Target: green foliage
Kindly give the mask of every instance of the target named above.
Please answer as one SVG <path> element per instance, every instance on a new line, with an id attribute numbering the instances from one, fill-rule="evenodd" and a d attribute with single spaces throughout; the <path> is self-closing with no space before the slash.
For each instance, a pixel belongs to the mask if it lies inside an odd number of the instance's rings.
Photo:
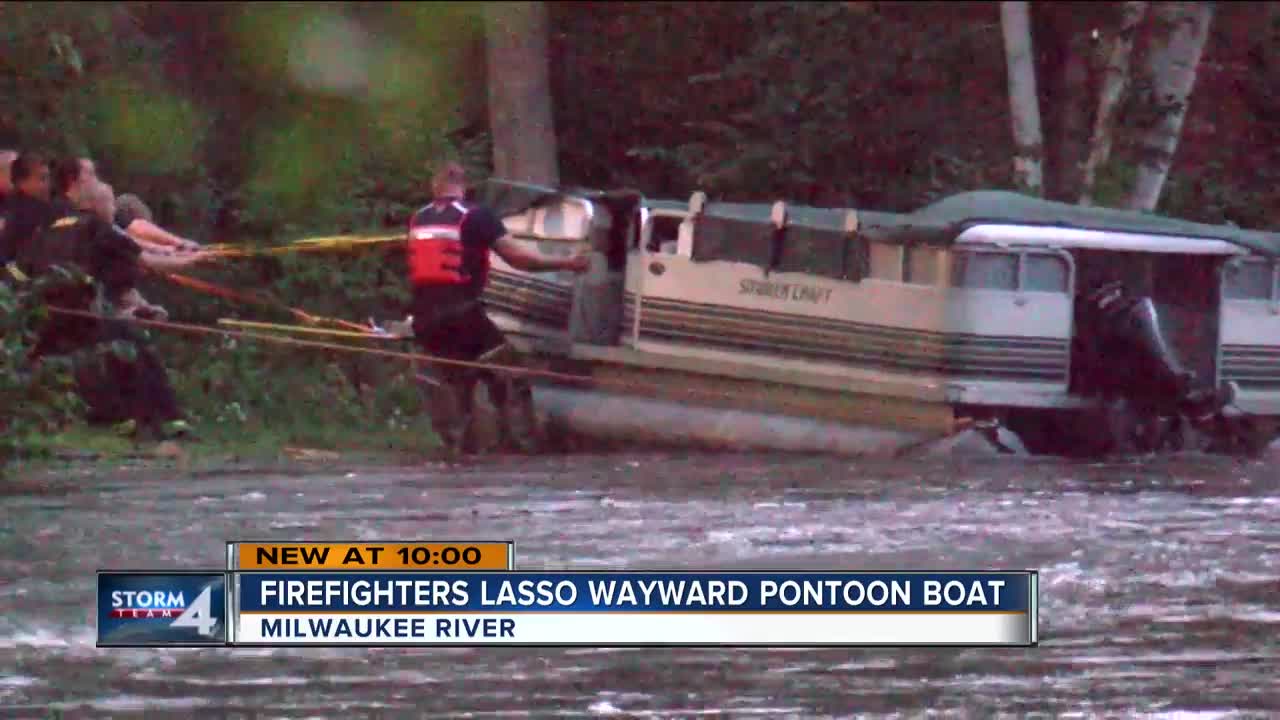
<path id="1" fill-rule="evenodd" d="M 1009 151 L 1004 106 L 982 102 L 971 90 L 1003 65 L 998 27 L 971 7 L 922 9 L 918 4 L 806 3 L 751 3 L 742 14 L 744 47 L 688 76 L 687 87 L 669 86 L 659 102 L 673 116 L 685 119 L 683 133 L 657 133 L 652 143 L 632 148 L 630 157 L 677 169 L 684 177 L 683 193 L 697 187 L 721 196 L 764 201 L 784 197 L 814 204 L 850 203 L 883 209 L 908 209 L 956 189 L 1007 184 Z M 925 13 L 954 13 L 968 21 L 962 32 L 936 17 L 925 20 Z M 884 41 L 909 36 L 914 42 Z"/>
<path id="2" fill-rule="evenodd" d="M 0 34 L 1 145 L 91 155 L 118 193 L 138 193 L 156 212 L 158 223 L 207 241 L 273 245 L 295 237 L 398 228 L 424 198 L 433 159 L 452 157 L 481 175 L 489 168 L 481 7 L 473 3 L 341 3 L 7 3 Z M 562 176 L 567 185 L 640 188 L 649 195 L 681 198 L 700 188 L 722 198 L 907 210 L 957 190 L 1010 186 L 1012 145 L 998 9 L 994 3 L 618 3 L 552 3 L 552 77 Z M 154 340 L 185 404 L 211 432 L 336 445 L 356 427 L 411 448 L 435 442 L 420 421 L 421 400 L 410 369 L 398 361 L 154 331 Z M 1191 116 L 1161 209 L 1194 219 L 1265 227 L 1279 221 L 1280 31 L 1224 4 L 1215 33 L 1234 11 L 1248 26 L 1247 72 L 1228 82 L 1202 76 L 1191 104 L 1214 86 L 1229 86 L 1246 117 L 1235 122 L 1252 141 L 1250 151 L 1223 158 L 1212 133 L 1197 141 Z M 380 250 L 239 261 L 197 273 L 218 285 L 266 291 L 286 305 L 345 319 L 401 317 L 407 297 L 397 259 Z M 27 335 L 6 333 L 0 383 L 6 421 L 34 429 L 65 422 L 56 364 L 23 366 Z M 295 323 L 288 312 L 244 305 L 149 280 L 143 293 L 183 321 L 209 325 L 229 316 Z M 1133 181 L 1133 154 L 1126 142 L 1152 121 L 1141 77 L 1136 77 L 1111 163 L 1098 175 L 1098 203 L 1119 205 Z M 1114 27 L 1116 8 L 1050 3 L 1072 33 Z M 0 305 L 7 324 L 38 320 L 39 307 L 14 310 L 12 293 Z M 13 414 L 20 397 L 48 398 L 48 416 Z M 1221 164 L 1194 159 L 1208 147 Z M 1234 36 L 1211 52 L 1243 42 Z"/>
<path id="3" fill-rule="evenodd" d="M 282 442 L 328 448 L 391 449 L 419 453 L 436 448 L 437 441 L 424 412 L 422 394 L 406 361 L 337 351 L 283 345 L 255 339 L 154 332 L 154 344 L 167 366 L 184 407 L 205 433 L 242 440 L 269 432 Z M 299 324 L 283 307 L 299 307 L 311 314 L 352 320 L 402 318 L 408 297 L 397 262 L 383 251 L 365 250 L 350 254 L 298 254 L 201 273 L 213 283 L 252 289 L 279 302 L 279 309 L 251 306 L 163 284 L 152 284 L 144 292 L 149 299 L 164 305 L 184 321 L 213 327 L 220 319 L 250 317 L 262 321 Z M 351 340 L 313 335 L 299 335 L 307 340 L 346 344 Z M 408 350 L 412 348 L 374 341 L 374 348 Z"/>
<path id="4" fill-rule="evenodd" d="M 125 75 L 105 79 L 98 86 L 94 116 L 97 154 L 124 159 L 120 169 L 137 172 L 145 168 L 147 172 L 163 175 L 179 174 L 197 164 L 208 122 L 191 102 L 154 83 L 144 83 Z M 160 137 L 166 139 L 162 144 L 155 141 Z"/>
<path id="5" fill-rule="evenodd" d="M 78 417 L 82 409 L 74 391 L 74 359 L 67 357 L 47 357 L 33 362 L 30 355 L 39 328 L 49 317 L 48 307 L 42 300 L 43 292 L 51 282 L 77 281 L 62 275 L 52 278 L 42 278 L 33 285 L 16 286 L 0 281 L 0 474 L 8 462 L 14 458 L 32 454 L 42 448 L 36 441 L 39 436 L 57 431 Z"/>

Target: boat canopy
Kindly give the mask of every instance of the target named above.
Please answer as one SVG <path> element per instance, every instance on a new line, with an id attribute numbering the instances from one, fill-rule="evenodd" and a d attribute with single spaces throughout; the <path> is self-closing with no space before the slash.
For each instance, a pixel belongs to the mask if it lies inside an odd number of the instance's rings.
<path id="1" fill-rule="evenodd" d="M 725 260 L 749 263 L 771 271 L 806 273 L 841 279 L 860 280 L 868 272 L 869 256 L 866 239 L 847 230 L 851 209 L 821 208 L 786 204 L 783 230 L 774 223 L 772 205 L 718 202 L 707 202 L 697 217 L 691 258 L 698 262 Z M 870 213 L 878 218 L 884 213 Z"/>
<path id="2" fill-rule="evenodd" d="M 1082 206 L 1045 200 L 1012 192 L 985 190 L 952 195 L 908 214 L 858 210 L 855 231 L 846 231 L 848 210 L 787 205 L 785 232 L 776 231 L 768 204 L 706 203 L 694 238 L 693 259 L 702 261 L 727 260 L 746 262 L 777 271 L 796 271 L 854 280 L 864 277 L 867 270 L 868 243 L 949 245 L 969 227 L 990 224 L 1050 227 L 1222 241 L 1271 257 L 1280 257 L 1280 234 L 1199 223 L 1136 211 Z"/>
<path id="3" fill-rule="evenodd" d="M 1006 191 L 976 191 L 949 196 L 908 215 L 898 216 L 905 222 L 897 227 L 885 227 L 886 234 L 902 235 L 909 240 L 947 244 L 969 227 L 980 224 L 1009 224 L 1043 226 L 1224 241 L 1267 256 L 1280 257 L 1280 234 L 1239 228 L 1227 225 L 1212 225 L 1136 211 L 1084 206 L 1046 200 Z"/>
<path id="4" fill-rule="evenodd" d="M 786 204 L 784 229 L 780 231 L 773 221 L 773 205 L 757 203 L 706 202 L 697 216 L 691 259 L 699 262 L 722 260 L 750 263 L 773 271 L 800 272 L 853 280 L 864 278 L 869 262 L 869 243 L 949 245 L 970 226 L 989 224 L 1040 226 L 1224 241 L 1269 257 L 1280 257 L 1280 234 L 1219 225 L 1210 225 L 1136 211 L 1082 206 L 1045 200 L 1008 191 L 984 190 L 952 195 L 907 214 L 856 210 L 856 223 L 850 221 L 851 208 L 822 208 Z M 480 197 L 503 216 L 568 197 L 585 198 L 612 204 L 622 199 L 633 201 L 640 197 L 635 191 L 607 192 L 583 189 L 561 189 L 490 179 Z M 640 202 L 650 208 L 688 209 L 689 204 L 643 198 Z"/>
<path id="5" fill-rule="evenodd" d="M 663 199 L 644 198 L 642 201 L 642 206 L 651 211 L 668 211 L 688 213 L 690 204 L 686 201 L 667 200 Z"/>

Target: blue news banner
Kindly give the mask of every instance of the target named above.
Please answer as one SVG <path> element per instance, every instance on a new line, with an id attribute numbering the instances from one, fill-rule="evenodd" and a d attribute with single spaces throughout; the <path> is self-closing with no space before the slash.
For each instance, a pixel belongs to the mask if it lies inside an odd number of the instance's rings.
<path id="1" fill-rule="evenodd" d="M 225 573 L 103 574 L 99 576 L 99 645 L 112 645 L 381 646 L 385 645 L 630 646 L 1025 646 L 1038 644 L 1037 574 L 1030 572 L 913 573 L 663 572 L 510 572 L 478 573 L 230 571 Z"/>

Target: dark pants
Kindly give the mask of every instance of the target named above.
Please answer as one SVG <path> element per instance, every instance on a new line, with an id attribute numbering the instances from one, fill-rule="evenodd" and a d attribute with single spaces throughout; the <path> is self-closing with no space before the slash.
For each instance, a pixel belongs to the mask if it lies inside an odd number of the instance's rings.
<path id="1" fill-rule="evenodd" d="M 514 393 L 524 422 L 534 431 L 534 423 L 531 391 L 525 378 L 485 369 L 449 364 L 438 364 L 437 369 L 442 384 L 432 401 L 432 421 L 443 442 L 455 450 L 471 452 L 475 443 L 473 421 L 475 387 L 478 381 L 485 380 L 490 392 L 490 397 L 499 414 L 499 430 L 504 443 L 521 444 L 511 433 L 511 400 Z M 415 316 L 415 334 L 418 343 L 426 354 L 444 359 L 512 366 L 520 365 L 520 359 L 501 331 L 490 319 L 478 301 L 425 316 Z"/>
<path id="2" fill-rule="evenodd" d="M 142 428 L 157 429 L 165 423 L 181 418 L 178 402 L 163 365 L 137 335 L 121 322 L 90 320 L 63 316 L 50 323 L 43 333 L 37 348 L 37 355 L 65 354 L 79 351 L 74 373 L 77 392 L 87 405 L 89 422 L 113 424 L 133 419 Z M 109 346 L 112 341 L 132 342 L 135 354 L 132 359 L 118 356 Z"/>

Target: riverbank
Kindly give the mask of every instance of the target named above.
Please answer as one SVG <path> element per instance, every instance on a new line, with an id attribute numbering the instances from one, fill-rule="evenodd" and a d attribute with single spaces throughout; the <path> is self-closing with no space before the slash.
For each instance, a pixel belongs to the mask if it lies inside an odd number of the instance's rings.
<path id="1" fill-rule="evenodd" d="M 196 440 L 164 441 L 140 441 L 114 433 L 108 428 L 94 428 L 78 425 L 57 434 L 30 439 L 24 456 L 11 463 L 4 474 L 15 477 L 56 473 L 72 468 L 112 470 L 124 467 L 140 467 L 190 472 L 251 468 L 265 471 L 298 468 L 333 470 L 338 467 L 360 466 L 393 467 L 439 461 L 444 457 L 435 435 L 428 428 L 366 429 L 325 426 L 281 429 L 266 427 L 212 425 L 199 428 Z"/>

